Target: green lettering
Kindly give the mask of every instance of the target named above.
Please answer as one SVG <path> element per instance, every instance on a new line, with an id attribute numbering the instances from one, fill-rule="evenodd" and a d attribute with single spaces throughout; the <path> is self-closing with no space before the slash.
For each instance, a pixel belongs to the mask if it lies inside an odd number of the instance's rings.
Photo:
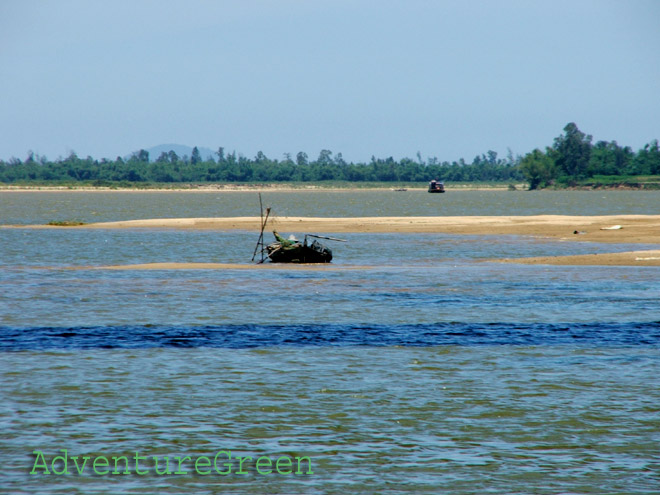
<path id="1" fill-rule="evenodd" d="M 256 464 L 256 469 L 259 474 L 263 475 L 272 473 L 272 462 L 270 458 L 266 456 L 262 456 L 257 459 Z M 263 460 L 267 465 L 268 470 L 263 472 L 262 472 L 260 464 L 262 463 Z"/>
<path id="2" fill-rule="evenodd" d="M 33 467 L 29 474 L 39 474 L 35 472 L 37 468 L 41 468 L 45 471 L 40 474 L 51 474 L 49 470 L 45 459 L 42 451 L 36 450 L 32 452 L 36 455 L 36 458 Z M 39 459 L 42 459 L 42 464 L 38 464 Z"/>
<path id="3" fill-rule="evenodd" d="M 232 463 L 230 462 L 223 463 L 228 469 L 227 471 L 220 471 L 217 464 L 218 458 L 221 454 L 223 454 L 227 456 L 227 460 L 229 461 L 231 458 L 231 452 L 222 450 L 218 452 L 214 458 L 214 469 L 221 475 L 227 475 L 231 473 L 232 467 Z"/>
<path id="4" fill-rule="evenodd" d="M 70 474 L 68 471 L 67 462 L 68 458 L 67 453 L 67 449 L 61 449 L 60 451 L 64 453 L 64 456 L 58 456 L 54 457 L 51 463 L 51 469 L 53 473 L 54 474 L 59 475 L 66 474 Z M 63 470 L 58 472 L 55 467 L 55 464 L 60 458 L 63 462 Z"/>
<path id="5" fill-rule="evenodd" d="M 134 458 L 135 460 L 135 464 L 136 474 L 140 475 L 144 475 L 148 473 L 149 471 L 148 469 L 142 472 L 139 468 L 139 460 L 141 459 L 146 460 L 148 456 L 140 456 L 138 451 L 136 451 Z"/>
<path id="6" fill-rule="evenodd" d="M 99 470 L 97 470 L 97 463 L 107 467 L 109 466 L 109 462 L 107 458 L 104 456 L 99 456 L 97 457 L 96 457 L 93 463 L 93 469 L 96 474 L 100 475 L 104 475 L 110 473 L 109 469 L 103 472 L 99 472 Z"/>
<path id="7" fill-rule="evenodd" d="M 306 475 L 313 474 L 313 473 L 311 465 L 311 460 L 308 456 L 304 456 L 302 457 L 294 457 L 297 461 L 297 470 L 295 474 L 308 474 Z M 308 468 L 307 472 L 303 472 L 301 469 L 301 462 L 303 461 L 306 460 L 308 464 Z"/>
<path id="8" fill-rule="evenodd" d="M 288 472 L 283 472 L 281 468 L 280 467 L 280 463 L 283 463 L 287 465 L 287 467 L 291 468 L 292 462 L 291 458 L 283 456 L 278 458 L 276 462 L 276 469 L 279 474 L 283 474 L 285 475 L 292 474 L 292 470 L 290 469 L 289 468 Z"/>
<path id="9" fill-rule="evenodd" d="M 187 474 L 187 471 L 181 471 L 181 463 L 185 460 L 191 460 L 191 458 L 190 456 L 186 456 L 182 458 L 180 456 L 176 456 L 175 459 L 178 459 L 178 468 L 176 472 L 173 474 L 178 474 L 176 475 L 183 474 Z"/>
<path id="10" fill-rule="evenodd" d="M 247 460 L 252 460 L 252 457 L 248 456 L 244 457 L 237 457 L 237 458 L 239 461 L 239 470 L 235 473 L 238 474 L 248 474 L 248 472 L 247 471 L 243 471 L 243 462 L 245 462 Z"/>
<path id="11" fill-rule="evenodd" d="M 202 475 L 207 475 L 211 473 L 211 468 L 207 471 L 203 472 L 199 469 L 198 465 L 203 459 L 204 463 L 204 466 L 210 468 L 211 464 L 211 462 L 209 458 L 205 456 L 201 456 L 196 459 L 194 466 L 197 473 L 197 474 Z"/>
<path id="12" fill-rule="evenodd" d="M 155 470 L 158 475 L 172 474 L 171 473 L 169 469 L 169 456 L 165 456 L 166 463 L 166 467 L 165 471 L 162 472 L 158 470 L 158 466 L 159 458 L 158 456 L 152 456 L 155 462 Z"/>
<path id="13" fill-rule="evenodd" d="M 128 466 L 128 458 L 124 456 L 114 457 L 113 455 L 112 459 L 114 460 L 114 470 L 112 474 L 123 474 L 127 475 L 131 473 L 130 472 Z M 125 469 L 123 473 L 119 472 L 118 469 L 118 461 L 123 459 L 125 462 Z"/>
<path id="14" fill-rule="evenodd" d="M 79 466 L 78 461 L 77 463 L 78 456 L 72 456 L 71 458 L 74 462 L 77 471 L 79 475 L 82 475 L 87 461 L 88 460 L 90 459 L 90 456 L 83 456 L 83 460 L 82 466 Z"/>

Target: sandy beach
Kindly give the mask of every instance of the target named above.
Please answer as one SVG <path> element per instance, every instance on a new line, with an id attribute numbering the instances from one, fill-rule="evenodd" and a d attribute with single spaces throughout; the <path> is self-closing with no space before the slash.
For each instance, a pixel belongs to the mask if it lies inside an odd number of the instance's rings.
<path id="1" fill-rule="evenodd" d="M 552 215 L 530 216 L 381 217 L 337 218 L 289 217 L 276 217 L 268 223 L 266 231 L 277 230 L 284 234 L 319 233 L 443 233 L 461 235 L 508 235 L 527 236 L 573 242 L 658 244 L 660 249 L 660 215 L 569 216 Z M 237 230 L 260 231 L 260 217 L 233 217 L 229 218 L 196 218 L 150 219 L 86 224 L 81 226 L 64 227 L 54 226 L 21 226 L 25 228 L 126 229 L 151 229 L 156 228 L 194 230 Z M 566 265 L 660 266 L 660 254 L 660 250 L 629 251 L 620 253 L 496 260 L 511 263 Z M 142 269 L 157 268 L 141 266 Z"/>
<path id="2" fill-rule="evenodd" d="M 323 218 L 303 217 L 276 217 L 268 223 L 267 229 L 290 233 L 313 232 L 318 233 L 439 233 L 481 235 L 520 235 L 559 239 L 569 241 L 619 243 L 660 243 L 660 215 L 573 216 L 551 215 L 528 216 L 390 217 Z M 260 217 L 229 217 L 225 218 L 196 218 L 150 219 L 87 224 L 73 228 L 138 229 L 145 228 L 161 228 L 215 230 L 245 230 L 258 231 L 260 227 Z"/>
<path id="3" fill-rule="evenodd" d="M 649 251 L 634 251 L 614 253 L 603 253 L 583 255 L 534 257 L 528 258 L 508 259 L 492 260 L 505 263 L 536 264 L 555 265 L 580 266 L 660 266 L 660 250 L 651 250 Z"/>

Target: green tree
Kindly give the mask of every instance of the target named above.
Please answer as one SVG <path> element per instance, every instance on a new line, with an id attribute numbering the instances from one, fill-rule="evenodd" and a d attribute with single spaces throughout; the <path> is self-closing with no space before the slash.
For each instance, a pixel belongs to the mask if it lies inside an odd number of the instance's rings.
<path id="1" fill-rule="evenodd" d="M 319 153 L 319 157 L 317 159 L 317 164 L 320 166 L 325 166 L 329 165 L 333 163 L 332 153 L 330 150 L 326 150 L 324 149 Z"/>
<path id="2" fill-rule="evenodd" d="M 529 189 L 533 190 L 539 187 L 547 186 L 551 180 L 555 177 L 555 162 L 545 153 L 538 149 L 536 149 L 524 156 L 520 163 L 520 169 L 529 183 Z"/>
<path id="3" fill-rule="evenodd" d="M 197 146 L 195 146 L 192 151 L 190 162 L 193 166 L 201 162 L 202 160 L 200 153 Z"/>
<path id="4" fill-rule="evenodd" d="M 588 176 L 599 175 L 620 175 L 628 172 L 633 155 L 632 150 L 628 147 L 619 147 L 615 140 L 611 142 L 599 141 L 591 150 L 587 173 Z"/>
<path id="5" fill-rule="evenodd" d="M 144 163 L 148 163 L 149 161 L 149 152 L 143 149 L 141 149 L 136 153 L 134 154 L 134 158 L 135 158 L 140 162 Z"/>
<path id="6" fill-rule="evenodd" d="M 632 172 L 636 174 L 646 175 L 651 174 L 660 174 L 660 149 L 657 138 L 649 143 L 645 145 L 643 149 L 640 149 L 634 157 L 632 164 Z"/>
<path id="7" fill-rule="evenodd" d="M 296 160 L 298 166 L 303 166 L 308 164 L 308 156 L 304 151 L 303 153 L 302 151 L 297 153 Z"/>
<path id="8" fill-rule="evenodd" d="M 176 152 L 172 150 L 171 149 L 168 153 L 168 155 L 170 163 L 177 163 L 180 159 Z"/>
<path id="9" fill-rule="evenodd" d="M 582 178 L 586 176 L 592 146 L 591 144 L 592 136 L 586 135 L 580 131 L 575 123 L 569 123 L 564 128 L 564 135 L 555 138 L 553 147 L 551 152 L 551 156 L 563 175 L 575 180 Z"/>

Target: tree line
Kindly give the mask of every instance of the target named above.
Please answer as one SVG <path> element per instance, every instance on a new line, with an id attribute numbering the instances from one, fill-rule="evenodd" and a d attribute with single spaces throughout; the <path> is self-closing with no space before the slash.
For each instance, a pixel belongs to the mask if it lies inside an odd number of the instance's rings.
<path id="1" fill-rule="evenodd" d="M 590 179 L 617 176 L 639 176 L 660 175 L 660 151 L 657 139 L 653 140 L 635 153 L 629 146 L 619 146 L 616 141 L 602 141 L 592 144 L 592 136 L 581 132 L 575 123 L 569 123 L 563 129 L 564 133 L 554 139 L 554 144 L 543 151 L 537 148 L 524 156 L 520 161 L 519 168 L 529 183 L 529 189 L 545 188 L 552 185 L 567 186 L 575 185 Z"/>
<path id="2" fill-rule="evenodd" d="M 117 183 L 195 183 L 216 182 L 235 183 L 348 181 L 353 182 L 424 182 L 435 179 L 451 182 L 517 182 L 528 180 L 531 189 L 546 187 L 553 184 L 570 184 L 583 179 L 600 175 L 629 175 L 660 174 L 660 152 L 656 139 L 635 154 L 629 147 L 621 147 L 614 141 L 591 144 L 592 138 L 579 131 L 575 124 L 571 123 L 564 128 L 564 134 L 556 138 L 553 145 L 544 151 L 537 149 L 521 157 L 509 152 L 507 158 L 501 158 L 493 151 L 477 156 L 469 163 L 462 159 L 453 162 L 441 161 L 435 157 L 424 160 L 418 152 L 416 159 L 371 158 L 370 163 L 344 161 L 341 153 L 334 154 L 328 150 L 322 150 L 316 159 L 310 160 L 306 153 L 300 152 L 293 156 L 287 153 L 281 160 L 268 158 L 261 152 L 251 159 L 234 152 L 228 153 L 221 146 L 213 157 L 202 158 L 197 147 L 193 148 L 191 155 L 178 156 L 174 151 L 164 152 L 153 161 L 146 150 L 141 150 L 126 158 L 118 157 L 114 160 L 78 157 L 74 151 L 66 158 L 53 161 L 30 153 L 24 161 L 14 158 L 6 162 L 0 160 L 0 183 L 52 183 L 81 182 L 97 185 Z"/>
<path id="3" fill-rule="evenodd" d="M 196 146 L 190 156 L 179 157 L 174 151 L 163 153 L 154 160 L 150 160 L 149 153 L 142 149 L 126 159 L 118 157 L 114 160 L 96 160 L 91 157 L 81 158 L 72 152 L 66 159 L 51 161 L 30 154 L 25 161 L 13 159 L 6 163 L 0 161 L 0 181 L 6 183 L 22 182 L 81 181 L 101 184 L 108 182 L 155 183 L 239 182 L 309 182 L 332 181 L 369 182 L 426 182 L 433 178 L 443 179 L 447 181 L 522 181 L 523 177 L 515 159 L 499 159 L 496 152 L 490 151 L 468 163 L 461 159 L 457 162 L 439 162 L 435 157 L 425 161 L 406 158 L 399 160 L 393 158 L 381 159 L 372 158 L 369 163 L 349 163 L 344 160 L 341 153 L 334 155 L 330 150 L 322 150 L 316 159 L 310 160 L 306 153 L 300 152 L 293 158 L 288 154 L 281 160 L 268 158 L 261 151 L 252 159 L 234 153 L 225 153 L 224 148 L 219 148 L 215 157 L 202 159 Z"/>

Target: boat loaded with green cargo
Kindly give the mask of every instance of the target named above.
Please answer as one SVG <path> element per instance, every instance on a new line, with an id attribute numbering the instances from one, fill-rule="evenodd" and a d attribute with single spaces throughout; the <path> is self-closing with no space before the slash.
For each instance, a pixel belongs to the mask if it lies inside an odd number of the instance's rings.
<path id="1" fill-rule="evenodd" d="M 266 252 L 271 261 L 277 263 L 329 263 L 332 259 L 332 251 L 315 239 L 310 243 L 308 243 L 308 237 L 323 238 L 334 240 L 339 240 L 332 238 L 319 236 L 311 234 L 306 234 L 302 242 L 294 238 L 285 239 L 276 232 L 278 231 L 273 231 L 276 241 L 266 246 Z"/>
<path id="2" fill-rule="evenodd" d="M 332 250 L 320 243 L 317 239 L 325 239 L 342 242 L 346 242 L 345 240 L 332 237 L 315 235 L 306 233 L 302 242 L 291 235 L 288 239 L 282 237 L 275 229 L 273 232 L 276 241 L 264 246 L 264 231 L 271 212 L 271 207 L 266 208 L 265 215 L 262 205 L 261 212 L 261 226 L 260 235 L 253 253 L 252 261 L 254 261 L 258 253 L 262 254 L 259 263 L 263 263 L 267 258 L 274 263 L 330 263 L 333 257 Z M 308 238 L 315 238 L 309 244 Z M 261 205 L 261 195 L 259 195 L 260 205 Z"/>

